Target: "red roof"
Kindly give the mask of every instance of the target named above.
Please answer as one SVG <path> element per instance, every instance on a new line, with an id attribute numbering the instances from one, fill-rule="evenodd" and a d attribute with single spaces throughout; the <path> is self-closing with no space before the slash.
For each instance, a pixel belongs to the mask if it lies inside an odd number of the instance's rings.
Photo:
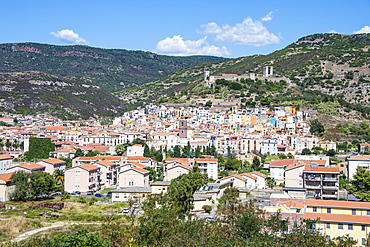
<path id="1" fill-rule="evenodd" d="M 348 201 L 344 201 L 326 200 L 322 200 L 306 199 L 306 204 L 307 206 L 322 207 L 329 207 L 348 208 L 368 209 L 370 209 L 370 202 L 362 202 Z"/>
<path id="2" fill-rule="evenodd" d="M 14 173 L 5 173 L 7 174 L 2 174 L 0 175 L 0 179 L 6 181 L 7 182 L 11 180 L 10 178 L 11 178 Z"/>
<path id="3" fill-rule="evenodd" d="M 370 224 L 370 217 L 366 216 L 358 215 L 335 214 L 317 213 L 304 213 L 304 219 L 312 219 L 314 220 L 319 219 L 319 221 L 324 222 L 335 222 L 342 223 L 340 222 L 359 224 Z"/>
<path id="4" fill-rule="evenodd" d="M 95 165 L 91 164 L 87 163 L 89 164 L 85 164 L 77 166 L 78 167 L 80 167 L 86 170 L 90 170 L 88 171 L 99 169 L 99 167 Z"/>

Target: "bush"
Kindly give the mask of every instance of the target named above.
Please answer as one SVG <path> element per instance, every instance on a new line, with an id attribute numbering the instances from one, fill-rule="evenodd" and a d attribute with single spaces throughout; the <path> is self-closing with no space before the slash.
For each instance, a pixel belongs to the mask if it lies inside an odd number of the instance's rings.
<path id="1" fill-rule="evenodd" d="M 92 197 L 90 200 L 89 205 L 93 205 L 94 203 L 98 201 L 99 200 L 95 197 Z"/>
<path id="2" fill-rule="evenodd" d="M 212 210 L 212 206 L 208 205 L 203 205 L 202 208 L 206 213 L 210 214 L 210 213 Z"/>

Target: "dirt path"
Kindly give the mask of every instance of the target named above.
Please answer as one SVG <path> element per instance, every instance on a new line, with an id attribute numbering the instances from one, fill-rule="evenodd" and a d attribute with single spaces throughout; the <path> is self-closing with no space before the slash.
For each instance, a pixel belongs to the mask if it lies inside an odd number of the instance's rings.
<path id="1" fill-rule="evenodd" d="M 40 232 L 54 228 L 55 228 L 72 225 L 79 225 L 84 224 L 82 225 L 97 224 L 102 224 L 100 223 L 76 223 L 62 222 L 58 222 L 56 223 L 52 223 L 51 225 L 33 230 L 23 233 L 17 237 L 12 240 L 9 241 L 12 242 L 18 242 L 24 240 L 33 235 Z"/>

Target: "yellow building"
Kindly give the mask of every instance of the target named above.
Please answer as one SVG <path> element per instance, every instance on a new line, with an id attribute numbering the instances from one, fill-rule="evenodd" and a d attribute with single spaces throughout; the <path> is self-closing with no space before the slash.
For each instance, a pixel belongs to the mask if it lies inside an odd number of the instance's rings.
<path id="1" fill-rule="evenodd" d="M 348 234 L 351 239 L 357 241 L 357 246 L 366 246 L 366 242 L 370 231 L 370 202 L 364 202 L 340 201 L 328 200 L 312 200 L 306 199 L 306 209 L 304 215 L 304 219 L 318 220 L 315 227 L 328 237 L 328 239 L 334 239 L 332 238 L 343 236 Z"/>

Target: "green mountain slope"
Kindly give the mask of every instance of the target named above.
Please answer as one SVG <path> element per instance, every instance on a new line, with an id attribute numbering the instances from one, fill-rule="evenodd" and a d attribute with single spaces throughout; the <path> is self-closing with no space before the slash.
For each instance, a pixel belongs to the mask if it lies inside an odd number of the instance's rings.
<path id="1" fill-rule="evenodd" d="M 120 49 L 104 49 L 85 46 L 60 46 L 32 43 L 20 43 L 16 44 L 0 44 L 0 72 L 14 72 L 37 71 L 60 77 L 80 76 L 89 79 L 92 84 L 112 92 L 154 81 L 162 77 L 173 73 L 179 69 L 192 66 L 206 62 L 214 62 L 226 60 L 224 58 L 205 56 L 175 57 L 158 55 L 154 53 L 141 51 L 131 51 Z"/>
<path id="2" fill-rule="evenodd" d="M 345 114 L 355 110 L 363 117 L 370 118 L 369 98 L 370 82 L 370 34 L 343 35 L 339 34 L 315 34 L 303 38 L 281 50 L 272 53 L 268 55 L 258 55 L 222 61 L 217 63 L 197 65 L 193 67 L 180 70 L 155 82 L 116 93 L 127 102 L 134 98 L 139 98 L 147 102 L 174 102 L 189 103 L 198 98 L 215 98 L 227 100 L 231 98 L 248 106 L 255 106 L 255 104 L 270 105 L 294 104 L 299 107 L 308 107 L 316 109 L 325 114 Z M 210 88 L 205 86 L 203 80 L 205 71 L 210 71 L 211 75 L 256 73 L 258 75 L 262 75 L 262 68 L 267 65 L 274 66 L 274 74 L 278 77 L 290 78 L 285 81 L 276 83 L 259 80 L 254 81 L 246 80 L 237 82 L 240 86 L 227 82 L 218 82 Z"/>
<path id="3" fill-rule="evenodd" d="M 33 114 L 44 113 L 60 117 L 62 119 L 96 118 L 104 116 L 115 116 L 124 110 L 128 106 L 123 104 L 120 100 L 109 92 L 92 85 L 90 81 L 85 78 L 77 77 L 62 78 L 39 72 L 18 72 L 14 73 L 0 73 L 0 111 L 4 111 L 12 113 Z"/>

